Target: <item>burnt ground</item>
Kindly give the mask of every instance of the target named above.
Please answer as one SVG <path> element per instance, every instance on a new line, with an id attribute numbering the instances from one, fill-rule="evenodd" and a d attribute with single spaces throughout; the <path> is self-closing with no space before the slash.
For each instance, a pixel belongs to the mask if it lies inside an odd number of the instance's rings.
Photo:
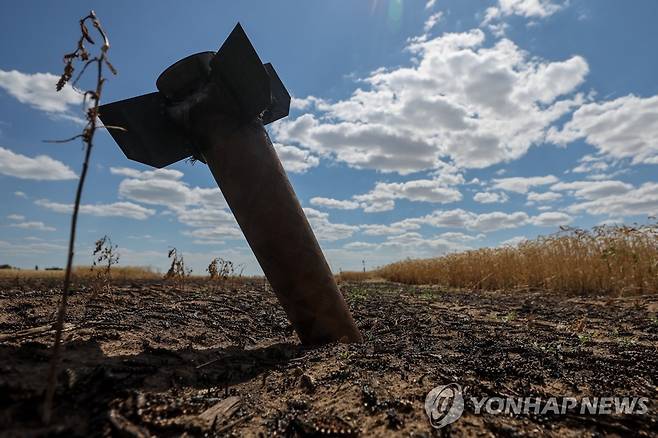
<path id="1" fill-rule="evenodd" d="M 48 429 L 40 424 L 38 414 L 53 334 L 48 325 L 53 322 L 58 283 L 3 279 L 0 296 L 0 434 L 9 436 L 38 435 L 83 436 L 217 436 L 320 436 L 328 434 L 354 436 L 633 436 L 655 436 L 658 432 L 658 295 L 624 298 L 559 296 L 529 291 L 479 293 L 385 283 L 356 283 L 340 285 L 367 341 L 359 345 L 334 345 L 313 349 L 302 348 L 266 283 L 256 280 L 214 289 L 202 283 L 188 284 L 184 290 L 156 282 L 128 282 L 92 301 L 82 286 L 72 297 L 66 334 L 67 344 L 57 392 L 54 422 Z M 648 414 L 580 415 L 576 414 L 476 415 L 469 396 L 551 397 L 619 396 L 627 395 L 648 397 Z M 462 384 L 467 402 L 462 418 L 441 430 L 432 429 L 424 411 L 425 395 L 434 387 L 452 382 Z"/>

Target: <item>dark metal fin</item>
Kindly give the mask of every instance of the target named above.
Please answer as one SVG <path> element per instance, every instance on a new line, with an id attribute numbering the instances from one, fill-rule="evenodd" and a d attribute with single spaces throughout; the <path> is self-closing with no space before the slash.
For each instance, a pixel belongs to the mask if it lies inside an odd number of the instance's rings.
<path id="1" fill-rule="evenodd" d="M 230 93 L 240 111 L 239 118 L 246 120 L 251 120 L 258 116 L 271 105 L 272 100 L 270 78 L 257 53 L 239 22 L 210 62 L 212 71 L 211 76 L 221 89 L 225 89 Z"/>
<path id="2" fill-rule="evenodd" d="M 288 116 L 291 99 L 290 95 L 270 62 L 264 65 L 264 66 L 270 78 L 272 98 L 272 105 L 262 114 L 263 122 L 266 125 L 280 119 Z"/>
<path id="3" fill-rule="evenodd" d="M 100 118 L 116 142 L 128 158 L 154 167 L 161 168 L 193 155 L 189 140 L 185 135 L 165 113 L 165 99 L 160 93 L 156 92 L 132 98 L 103 105 L 99 108 Z M 119 127 L 126 130 L 114 129 L 110 127 Z"/>

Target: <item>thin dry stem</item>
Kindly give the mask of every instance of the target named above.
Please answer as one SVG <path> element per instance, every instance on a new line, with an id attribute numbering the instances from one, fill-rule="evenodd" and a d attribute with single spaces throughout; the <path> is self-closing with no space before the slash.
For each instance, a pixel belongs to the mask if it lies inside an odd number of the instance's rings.
<path id="1" fill-rule="evenodd" d="M 109 40 L 94 12 L 90 10 L 90 13 L 79 21 L 81 36 L 78 41 L 75 51 L 64 56 L 65 69 L 56 87 L 59 92 L 71 80 L 74 69 L 73 62 L 82 61 L 86 63 L 80 74 L 84 72 L 88 64 L 95 63 L 97 67 L 96 82 L 95 89 L 84 92 L 85 97 L 90 96 L 92 104 L 86 111 L 87 124 L 81 134 L 72 137 L 66 141 L 82 138 L 85 146 L 84 160 L 77 188 L 71 222 L 67 262 L 61 299 L 57 314 L 57 319 L 55 325 L 55 336 L 46 387 L 42 417 L 45 424 L 49 424 L 51 420 L 54 395 L 57 383 L 57 372 L 59 365 L 62 347 L 62 331 L 66 317 L 67 303 L 70 287 L 78 216 L 82 192 L 88 169 L 93 144 L 93 140 L 97 127 L 98 110 L 104 83 L 103 70 L 105 66 L 115 75 L 116 71 L 107 58 L 107 53 L 110 47 Z M 103 40 L 103 44 L 97 56 L 91 57 L 85 46 L 85 42 L 95 44 L 86 26 L 90 21 Z"/>

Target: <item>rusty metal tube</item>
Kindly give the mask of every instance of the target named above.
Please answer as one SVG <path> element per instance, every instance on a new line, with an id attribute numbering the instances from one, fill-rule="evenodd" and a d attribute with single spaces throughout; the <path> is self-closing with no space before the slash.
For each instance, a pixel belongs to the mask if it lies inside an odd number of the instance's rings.
<path id="1" fill-rule="evenodd" d="M 342 342 L 359 342 L 363 340 L 311 228 L 266 131 L 259 120 L 240 126 L 222 116 L 208 116 L 196 123 L 193 132 L 200 150 L 259 263 L 302 343 L 314 345 L 337 341 Z"/>

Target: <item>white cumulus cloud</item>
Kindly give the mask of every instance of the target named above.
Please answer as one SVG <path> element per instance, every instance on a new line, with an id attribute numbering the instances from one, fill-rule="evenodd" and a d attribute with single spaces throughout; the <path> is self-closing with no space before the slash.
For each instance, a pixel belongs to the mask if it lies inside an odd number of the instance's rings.
<path id="1" fill-rule="evenodd" d="M 559 212 L 545 212 L 536 216 L 531 219 L 531 223 L 536 226 L 547 227 L 553 227 L 562 225 L 566 225 L 570 224 L 574 220 L 571 216 L 565 213 Z"/>
<path id="2" fill-rule="evenodd" d="M 633 189 L 633 185 L 621 181 L 613 180 L 603 180 L 599 181 L 585 181 L 563 182 L 554 185 L 550 188 L 555 191 L 569 191 L 573 196 L 590 200 L 601 199 L 609 196 L 625 194 Z"/>
<path id="3" fill-rule="evenodd" d="M 477 202 L 486 204 L 489 203 L 503 203 L 508 202 L 509 198 L 506 193 L 500 192 L 501 193 L 494 192 L 479 192 L 474 195 L 473 199 Z"/>
<path id="4" fill-rule="evenodd" d="M 101 217 L 121 217 L 140 220 L 144 220 L 155 214 L 155 210 L 146 208 L 142 206 L 129 202 L 116 202 L 108 204 L 84 204 L 80 205 L 80 213 Z M 44 199 L 34 201 L 37 205 L 58 213 L 71 213 L 74 205 L 54 202 Z"/>
<path id="5" fill-rule="evenodd" d="M 574 112 L 571 118 L 560 131 L 554 127 L 549 131 L 547 139 L 558 144 L 566 144 L 581 138 L 604 154 L 615 159 L 630 158 L 633 164 L 658 164 L 658 96 L 645 98 L 629 95 L 610 101 L 596 102 L 584 104 Z"/>
<path id="6" fill-rule="evenodd" d="M 460 209 L 455 209 L 451 210 L 437 210 L 427 215 L 416 218 L 410 218 L 391 224 L 392 227 L 401 227 L 410 230 L 416 229 L 423 225 L 427 225 L 438 228 L 456 228 L 476 230 L 486 232 L 519 227 L 527 224 L 530 218 L 527 213 L 521 211 L 509 213 L 497 211 L 488 213 L 478 214 Z"/>
<path id="7" fill-rule="evenodd" d="M 352 196 L 352 200 L 341 200 L 318 197 L 311 199 L 311 204 L 322 207 L 349 210 L 360 208 L 369 213 L 388 211 L 395 209 L 395 200 L 404 199 L 417 202 L 438 203 L 442 204 L 456 202 L 462 200 L 462 195 L 459 190 L 450 186 L 465 182 L 462 175 L 455 172 L 454 168 L 444 167 L 444 171 L 430 179 L 420 179 L 397 183 L 377 182 L 374 188 L 368 192 Z"/>
<path id="8" fill-rule="evenodd" d="M 547 175 L 549 176 L 535 177 L 514 177 L 495 179 L 493 181 L 493 187 L 497 189 L 523 194 L 527 193 L 529 189 L 533 187 L 546 185 L 556 183 L 559 179 L 553 175 Z"/>
<path id="9" fill-rule="evenodd" d="M 0 70 L 0 88 L 2 88 L 9 94 L 20 102 L 42 111 L 49 113 L 64 113 L 69 112 L 72 106 L 81 105 L 83 101 L 82 95 L 68 85 L 58 92 L 55 87 L 60 77 L 49 73 L 24 73 L 14 70 L 8 71 Z"/>
<path id="10" fill-rule="evenodd" d="M 551 0 L 498 0 L 497 6 L 491 7 L 486 10 L 485 19 L 485 24 L 494 19 L 506 16 L 516 15 L 528 18 L 545 18 L 556 13 L 565 7 L 569 1 L 562 2 Z"/>
<path id="11" fill-rule="evenodd" d="M 34 157 L 30 157 L 17 153 L 5 148 L 0 147 L 0 174 L 24 179 L 41 180 L 68 180 L 77 178 L 75 172 L 65 164 L 46 155 L 39 155 Z"/>
<path id="12" fill-rule="evenodd" d="M 321 197 L 314 197 L 310 199 L 311 205 L 328 208 L 344 210 L 353 210 L 359 208 L 359 203 L 354 201 L 346 200 L 339 200 L 331 198 Z"/>
<path id="13" fill-rule="evenodd" d="M 13 223 L 8 225 L 11 227 L 41 231 L 54 231 L 57 230 L 53 227 L 45 225 L 42 221 L 23 221 L 21 222 Z"/>
<path id="14" fill-rule="evenodd" d="M 539 203 L 550 202 L 558 200 L 562 198 L 562 196 L 560 193 L 550 192 L 537 193 L 539 192 L 529 192 L 527 195 L 527 201 L 530 203 Z"/>
<path id="15" fill-rule="evenodd" d="M 443 17 L 443 13 L 439 11 L 433 14 L 428 17 L 424 24 L 424 32 L 428 32 L 441 21 L 442 17 Z"/>
<path id="16" fill-rule="evenodd" d="M 584 212 L 594 215 L 607 215 L 617 218 L 642 215 L 655 217 L 658 216 L 658 183 L 648 182 L 636 188 L 632 188 L 628 190 L 621 186 L 606 188 L 605 192 L 599 192 L 594 195 L 590 192 L 580 195 L 587 200 L 583 202 L 576 203 L 570 206 L 568 210 L 575 213 Z"/>
<path id="17" fill-rule="evenodd" d="M 378 182 L 370 192 L 353 196 L 353 199 L 360 202 L 365 211 L 385 211 L 385 209 L 393 209 L 394 205 L 394 200 L 403 199 L 419 202 L 438 203 L 442 204 L 456 202 L 462 200 L 462 195 L 458 189 L 444 185 L 440 180 L 434 179 L 421 179 L 398 183 L 392 183 Z"/>
<path id="18" fill-rule="evenodd" d="M 130 168 L 111 168 L 111 173 L 128 177 L 119 183 L 119 193 L 120 197 L 137 202 L 165 207 L 176 216 L 179 222 L 195 229 L 184 230 L 183 234 L 194 237 L 200 241 L 206 239 L 206 242 L 218 242 L 222 239 L 238 239 L 242 237 L 241 231 L 224 198 L 219 188 L 215 187 L 204 188 L 196 186 L 192 187 L 182 180 L 184 173 L 171 169 L 162 169 L 143 171 Z"/>
<path id="19" fill-rule="evenodd" d="M 489 47 L 485 46 L 485 34 L 478 29 L 460 33 L 447 33 L 432 39 L 415 39 L 407 48 L 417 61 L 412 66 L 377 70 L 362 81 L 366 86 L 355 91 L 348 99 L 332 102 L 316 98 L 304 101 L 315 111 L 273 125 L 273 133 L 278 141 L 299 146 L 354 167 L 404 174 L 441 167 L 451 160 L 460 168 L 481 168 L 519 158 L 533 145 L 542 143 L 550 126 L 583 102 L 583 96 L 575 93 L 589 71 L 588 63 L 579 55 L 560 61 L 549 61 L 530 56 L 509 40 L 503 39 Z"/>
<path id="20" fill-rule="evenodd" d="M 274 147 L 285 170 L 294 173 L 304 173 L 314 167 L 318 166 L 319 162 L 319 158 L 313 155 L 308 151 L 294 146 L 290 146 L 274 143 Z"/>
<path id="21" fill-rule="evenodd" d="M 333 241 L 344 239 L 351 237 L 355 232 L 359 230 L 359 226 L 336 223 L 332 223 L 329 219 L 328 213 L 322 212 L 312 208 L 306 207 L 304 211 L 311 226 L 318 240 Z"/>

